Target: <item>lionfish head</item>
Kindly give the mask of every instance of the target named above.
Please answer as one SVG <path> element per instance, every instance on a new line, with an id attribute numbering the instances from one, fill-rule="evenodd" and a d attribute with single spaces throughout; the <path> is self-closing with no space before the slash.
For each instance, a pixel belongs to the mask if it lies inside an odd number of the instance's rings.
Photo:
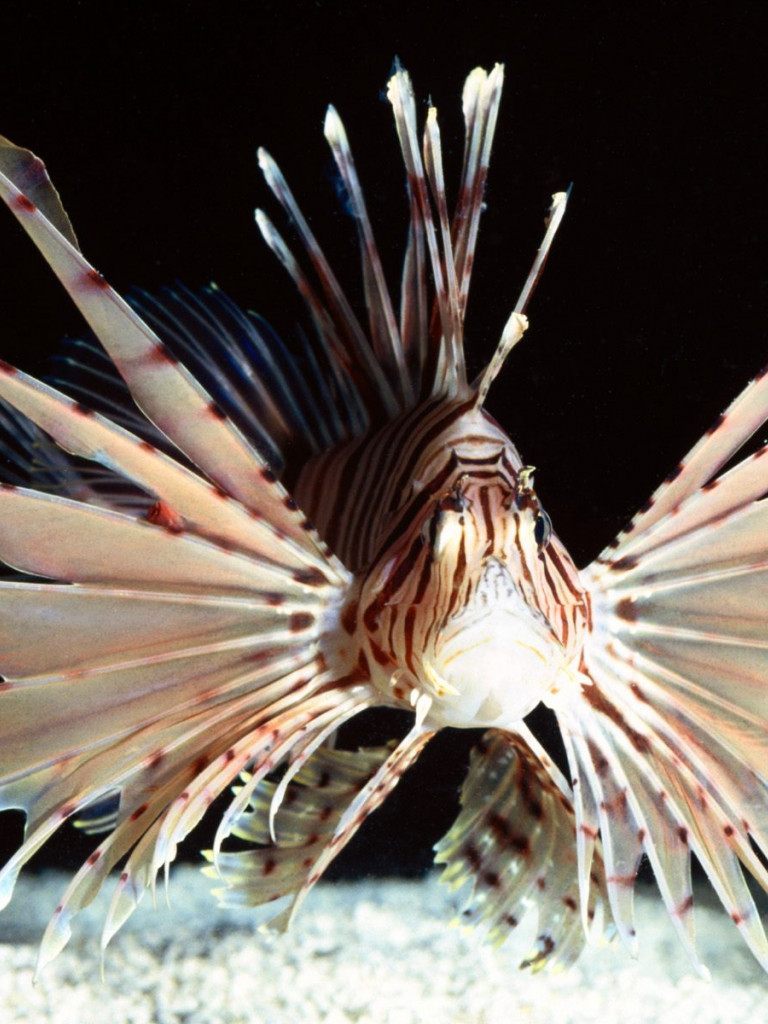
<path id="1" fill-rule="evenodd" d="M 465 478 L 434 506 L 428 526 L 429 555 L 432 563 L 434 606 L 423 609 L 426 617 L 436 616 L 436 626 L 422 656 L 425 677 L 432 681 L 439 698 L 431 715 L 445 725 L 508 725 L 519 720 L 537 705 L 555 681 L 564 660 L 564 652 L 543 608 L 541 556 L 550 539 L 551 526 L 530 485 L 530 473 L 523 469 L 513 490 L 504 479 Z"/>
<path id="2" fill-rule="evenodd" d="M 450 486 L 424 505 L 420 515 L 413 520 L 407 541 L 384 556 L 385 572 L 377 578 L 375 596 L 365 604 L 379 609 L 377 634 L 383 647 L 388 637 L 395 665 L 396 693 L 402 692 L 402 679 L 419 681 L 422 691 L 426 683 L 431 701 L 428 722 L 439 727 L 507 726 L 519 721 L 554 688 L 569 656 L 550 620 L 546 594 L 551 593 L 545 559 L 551 536 L 551 525 L 532 488 L 532 468 L 512 473 L 500 465 L 464 470 L 460 464 Z"/>

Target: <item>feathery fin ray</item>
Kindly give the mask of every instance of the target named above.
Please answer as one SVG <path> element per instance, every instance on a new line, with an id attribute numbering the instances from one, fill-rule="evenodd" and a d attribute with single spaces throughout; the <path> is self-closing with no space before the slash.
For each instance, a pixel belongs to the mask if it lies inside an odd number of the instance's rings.
<path id="1" fill-rule="evenodd" d="M 763 376 L 749 385 L 652 497 L 649 504 L 583 574 L 592 596 L 594 628 L 585 645 L 584 666 L 593 683 L 581 693 L 564 693 L 553 705 L 572 744 L 594 756 L 575 754 L 572 767 L 597 804 L 610 805 L 605 796 L 611 787 L 624 794 L 625 817 L 609 812 L 601 831 L 619 845 L 640 847 L 650 858 L 665 904 L 694 964 L 704 973 L 694 951 L 690 857 L 693 851 L 755 957 L 768 969 L 768 941 L 742 874 L 746 871 L 768 892 L 768 872 L 753 847 L 768 855 L 768 773 L 765 765 L 768 671 L 765 528 L 768 481 L 764 448 L 716 476 L 768 416 L 768 395 Z"/>

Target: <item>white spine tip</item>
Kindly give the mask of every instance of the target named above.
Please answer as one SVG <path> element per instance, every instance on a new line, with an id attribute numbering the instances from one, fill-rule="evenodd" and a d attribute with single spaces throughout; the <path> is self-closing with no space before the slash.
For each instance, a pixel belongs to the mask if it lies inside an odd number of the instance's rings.
<path id="1" fill-rule="evenodd" d="M 696 971 L 700 978 L 706 982 L 711 982 L 712 978 L 710 970 L 703 964 L 698 961 L 695 965 Z"/>
<path id="2" fill-rule="evenodd" d="M 333 105 L 329 105 L 326 111 L 324 122 L 324 134 L 329 144 L 333 145 L 337 142 L 345 138 L 345 134 L 342 122 L 336 110 Z"/>
<path id="3" fill-rule="evenodd" d="M 505 67 L 503 63 L 496 63 L 488 76 L 488 85 L 492 90 L 497 91 L 502 87 L 504 78 L 504 69 Z"/>
<path id="4" fill-rule="evenodd" d="M 561 191 L 553 194 L 550 209 L 550 214 L 556 209 L 567 202 L 568 198 L 568 192 L 564 191 Z"/>
<path id="5" fill-rule="evenodd" d="M 570 195 L 570 191 L 560 191 L 552 195 L 551 202 L 548 213 L 545 219 L 545 226 L 549 227 L 555 219 L 559 220 L 563 215 Z"/>
<path id="6" fill-rule="evenodd" d="M 264 174 L 275 174 L 277 171 L 277 164 L 268 151 L 262 147 L 260 147 L 257 152 L 257 157 L 260 168 Z"/>
<path id="7" fill-rule="evenodd" d="M 388 82 L 387 95 L 390 102 L 394 104 L 398 100 L 402 101 L 403 97 L 411 93 L 412 89 L 409 74 L 402 68 L 397 70 Z"/>
<path id="8" fill-rule="evenodd" d="M 259 167 L 270 189 L 275 192 L 281 179 L 281 175 L 278 167 L 276 163 L 269 153 L 264 148 L 260 147 L 257 151 L 257 159 Z"/>

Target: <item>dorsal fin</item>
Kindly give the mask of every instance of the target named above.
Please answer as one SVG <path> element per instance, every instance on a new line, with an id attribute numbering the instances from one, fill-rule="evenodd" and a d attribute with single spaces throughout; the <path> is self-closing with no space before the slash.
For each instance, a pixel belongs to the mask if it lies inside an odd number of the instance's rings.
<path id="1" fill-rule="evenodd" d="M 463 323 L 491 149 L 503 78 L 503 67 L 499 64 L 489 73 L 477 68 L 469 77 L 464 89 L 465 153 L 455 212 L 449 216 L 436 109 L 430 105 L 423 133 L 419 130 L 415 97 L 409 76 L 399 67 L 390 80 L 388 90 L 406 170 L 411 215 L 401 283 L 400 309 L 396 311 L 384 275 L 344 127 L 336 110 L 329 106 L 324 130 L 343 181 L 360 240 L 368 321 L 366 334 L 277 164 L 265 150 L 259 150 L 259 163 L 270 188 L 291 221 L 314 275 L 310 277 L 265 212 L 257 210 L 257 222 L 265 239 L 298 288 L 313 321 L 322 357 L 351 382 L 363 406 L 363 428 L 379 425 L 431 397 L 454 397 L 467 391 L 463 343 Z"/>
<path id="2" fill-rule="evenodd" d="M 546 263 L 553 240 L 562 220 L 570 193 L 570 186 L 568 192 L 554 193 L 547 218 L 545 236 L 538 250 L 530 271 L 514 309 L 504 329 L 495 353 L 486 367 L 474 383 L 477 394 L 477 405 L 482 406 L 492 383 L 510 352 L 521 339 L 528 326 L 528 321 L 525 312 Z"/>

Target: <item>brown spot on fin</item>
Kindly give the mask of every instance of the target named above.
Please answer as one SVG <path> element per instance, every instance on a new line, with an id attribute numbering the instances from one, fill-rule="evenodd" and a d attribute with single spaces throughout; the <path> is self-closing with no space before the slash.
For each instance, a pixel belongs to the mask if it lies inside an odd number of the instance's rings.
<path id="1" fill-rule="evenodd" d="M 27 201 L 37 208 L 76 249 L 80 248 L 70 220 L 64 209 L 57 191 L 51 182 L 43 162 L 30 151 L 16 145 L 0 135 L 0 169 L 23 194 Z"/>

